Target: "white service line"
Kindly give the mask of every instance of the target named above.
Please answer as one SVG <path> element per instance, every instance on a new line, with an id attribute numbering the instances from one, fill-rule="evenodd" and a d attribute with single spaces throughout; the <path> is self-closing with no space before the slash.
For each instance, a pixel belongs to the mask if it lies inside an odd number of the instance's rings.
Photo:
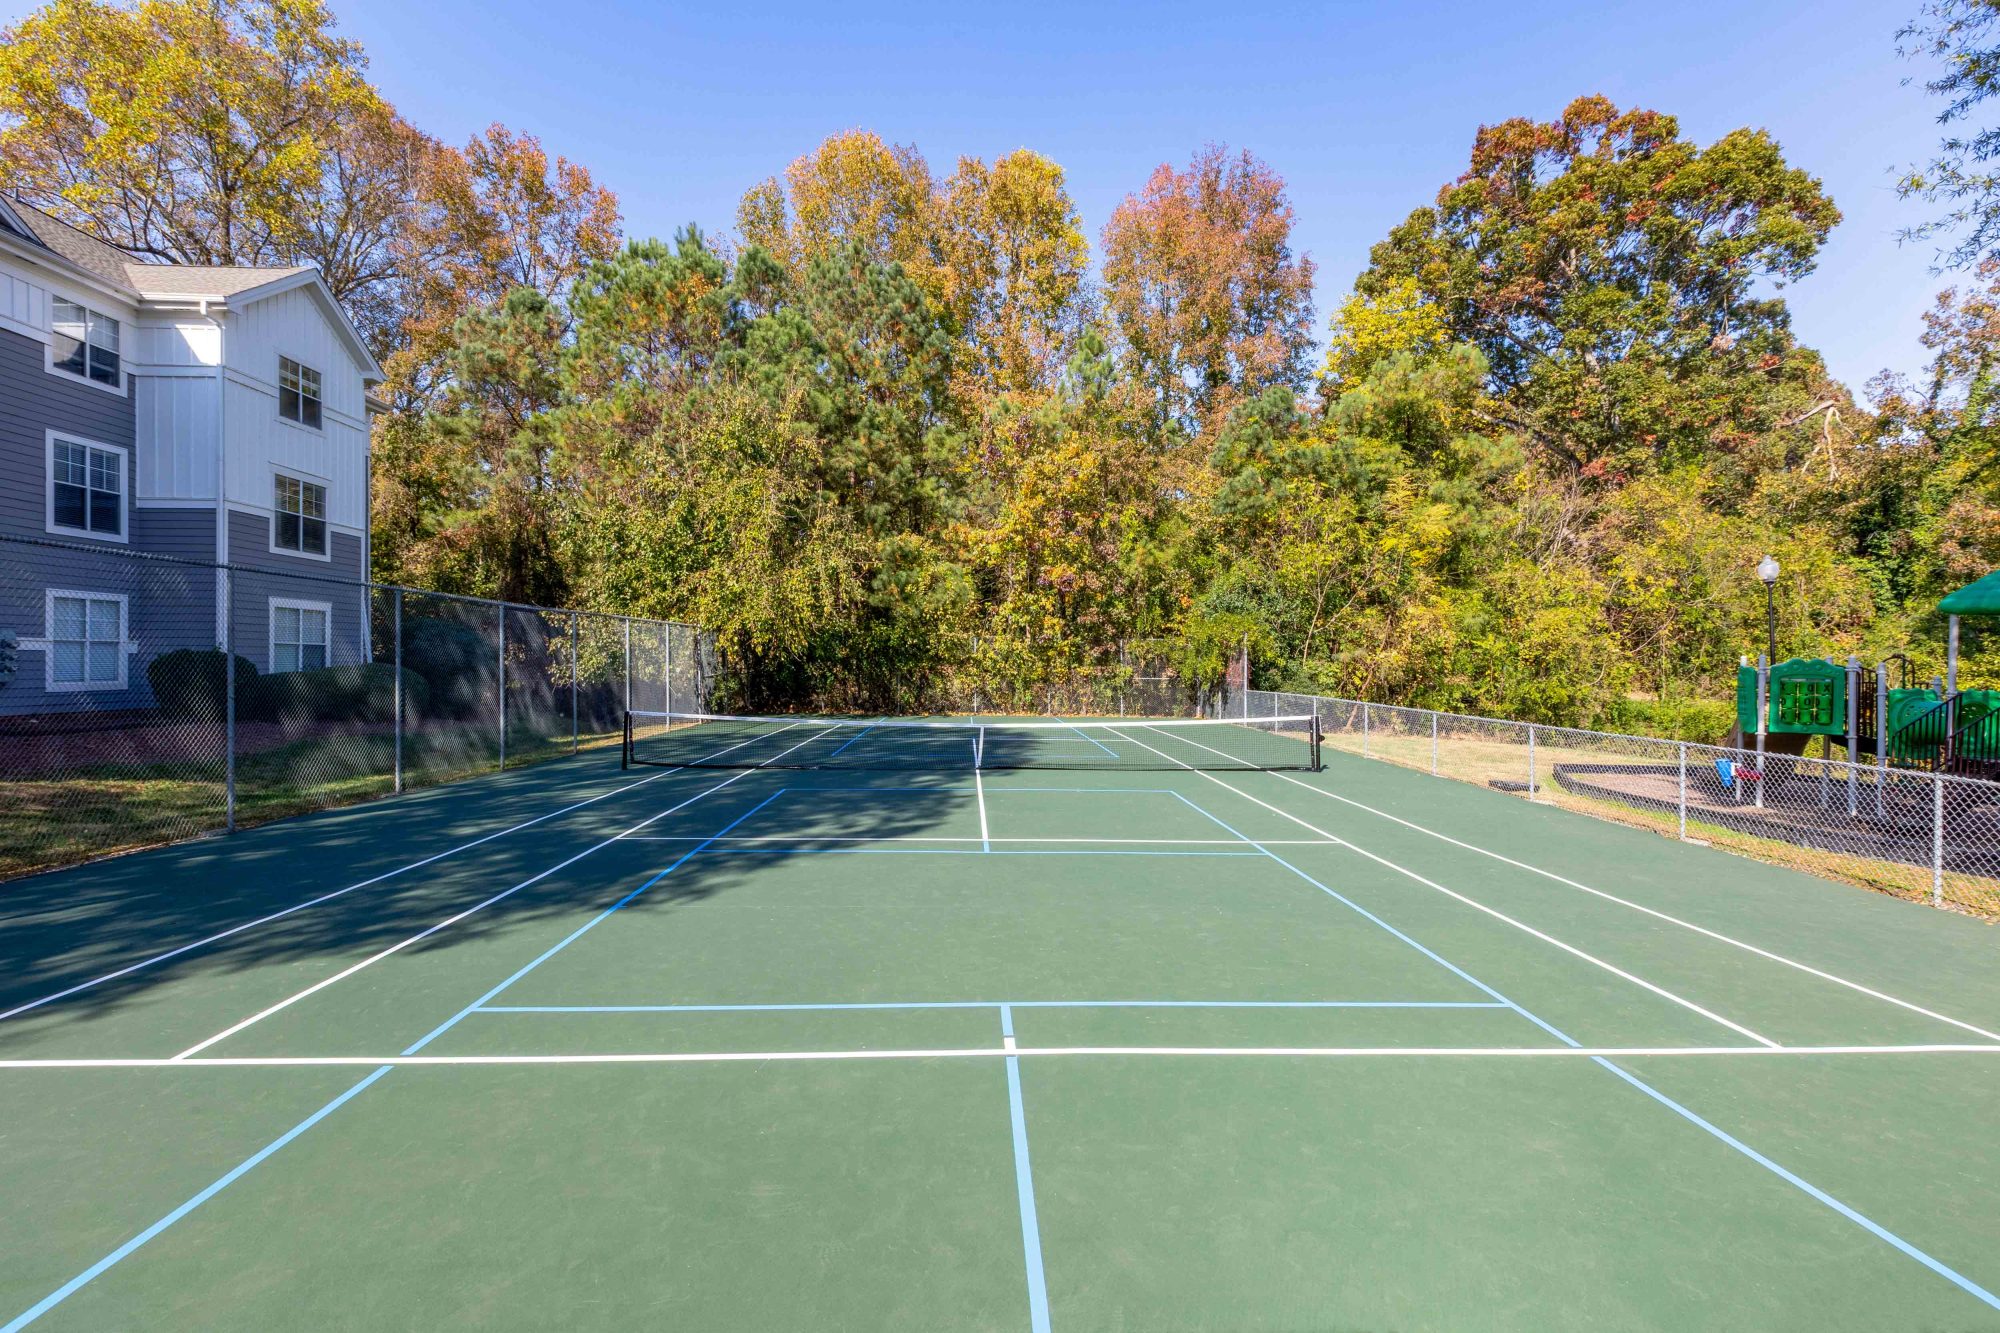
<path id="1" fill-rule="evenodd" d="M 229 928 L 1 1012 L 1 1021 L 131 974 L 151 966 L 381 882 L 632 789 L 679 770 L 671 769 L 621 785 L 595 796 L 533 818 L 366 879 Z"/>
<path id="2" fill-rule="evenodd" d="M 120 1057 L 0 1059 L 0 1071 L 123 1069 L 206 1069 L 377 1066 L 532 1066 L 713 1063 L 1085 1056 L 1128 1057 L 1437 1058 L 1625 1059 L 1667 1057 L 1812 1057 L 2000 1054 L 2000 1046 L 1982 1043 L 1899 1045 L 1731 1046 L 1336 1047 L 1154 1046 L 1005 1047 L 767 1051 L 509 1054 L 198 1057 L 194 1058 Z"/>
<path id="3" fill-rule="evenodd" d="M 1637 976 L 1564 941 L 1355 844 L 1330 833 L 1203 770 L 1198 769 L 1135 738 L 1125 738 L 1318 835 L 1336 841 L 1350 851 L 1507 924 L 1618 977 L 1765 1046 L 1775 1048 L 1780 1044 L 1665 988 Z M 1271 854 L 1273 859 L 1291 867 L 1281 859 Z"/>
<path id="4" fill-rule="evenodd" d="M 624 839 L 627 834 L 650 825 L 764 768 L 765 764 L 742 771 L 522 881 L 285 998 L 178 1053 L 171 1059 L 179 1063 L 316 993 L 475 914 L 556 873 L 603 848 Z M 765 765 L 825 733 L 821 732 L 773 756 Z M 704 757 L 704 761 L 751 742 L 743 741 Z"/>
<path id="5" fill-rule="evenodd" d="M 1466 842 L 1315 785 L 1281 773 L 1269 774 L 1319 795 L 1356 808 L 1463 849 L 1537 875 L 1802 972 L 1903 1009 L 2000 1043 L 2000 1033 L 1988 1030 L 1761 947 L 1486 848 Z M 1199 742 L 1188 741 L 1206 750 Z"/>

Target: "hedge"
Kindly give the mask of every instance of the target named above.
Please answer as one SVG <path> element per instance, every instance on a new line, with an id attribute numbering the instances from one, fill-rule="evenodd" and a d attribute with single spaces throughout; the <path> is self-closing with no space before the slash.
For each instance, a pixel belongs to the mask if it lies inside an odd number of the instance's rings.
<path id="1" fill-rule="evenodd" d="M 245 719 L 297 725 L 314 722 L 393 722 L 396 669 L 390 665 L 373 663 L 279 673 L 258 678 L 239 716 Z M 402 672 L 404 718 L 420 717 L 428 713 L 430 691 L 424 678 L 407 669 Z"/>
<path id="2" fill-rule="evenodd" d="M 223 652 L 216 649 L 181 649 L 156 656 L 146 667 L 147 678 L 157 707 L 164 717 L 185 718 L 221 723 L 225 717 L 226 683 Z M 254 664 L 240 655 L 233 658 L 238 711 L 241 717 L 246 703 L 256 689 L 260 677 Z"/>

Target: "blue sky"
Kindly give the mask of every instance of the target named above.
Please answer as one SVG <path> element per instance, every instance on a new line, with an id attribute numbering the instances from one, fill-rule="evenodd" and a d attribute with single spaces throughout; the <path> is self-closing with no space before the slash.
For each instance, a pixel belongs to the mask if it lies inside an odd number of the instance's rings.
<path id="1" fill-rule="evenodd" d="M 687 220 L 727 229 L 740 193 L 834 131 L 859 126 L 920 148 L 942 175 L 961 154 L 991 157 L 1027 145 L 1062 164 L 1093 243 L 1110 210 L 1161 161 L 1181 162 L 1208 140 L 1254 150 L 1286 177 L 1297 215 L 1295 245 L 1317 261 L 1320 327 L 1365 263 L 1368 246 L 1463 168 L 1476 126 L 1517 114 L 1550 118 L 1573 96 L 1590 91 L 1671 113 L 1702 143 L 1743 124 L 1769 129 L 1793 162 L 1821 178 L 1845 214 L 1812 276 L 1788 291 L 1798 332 L 1856 389 L 1879 369 L 1916 370 L 1922 311 L 1945 280 L 1931 276 L 1932 246 L 1897 244 L 1896 232 L 1924 215 L 1894 194 L 1894 172 L 1936 140 L 1932 99 L 1901 80 L 1923 69 L 1895 58 L 1893 33 L 1917 3 L 1601 4 L 1539 2 L 1016 4 L 553 4 L 520 0 L 330 0 L 346 31 L 366 44 L 377 84 L 420 127 L 454 142 L 499 119 L 584 164 L 620 197 L 629 234 L 667 234 Z M 9 20 L 32 7 L 0 0 Z"/>

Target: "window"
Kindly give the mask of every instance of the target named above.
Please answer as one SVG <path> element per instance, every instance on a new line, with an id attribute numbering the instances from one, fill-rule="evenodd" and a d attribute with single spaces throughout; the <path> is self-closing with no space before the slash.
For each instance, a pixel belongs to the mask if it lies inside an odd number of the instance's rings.
<path id="1" fill-rule="evenodd" d="M 317 429 L 321 424 L 321 376 L 318 372 L 288 358 L 281 357 L 279 373 L 279 411 L 281 417 Z"/>
<path id="2" fill-rule="evenodd" d="M 120 386 L 120 321 L 59 297 L 52 302 L 52 323 L 51 364 L 53 368 L 114 388 Z"/>
<path id="3" fill-rule="evenodd" d="M 52 690 L 97 689 L 122 689 L 126 687 L 125 600 L 122 596 L 50 590 L 47 596 L 47 687 Z"/>
<path id="4" fill-rule="evenodd" d="M 273 547 L 278 550 L 317 556 L 327 555 L 327 530 L 325 512 L 326 486 L 276 473 L 275 478 Z"/>
<path id="5" fill-rule="evenodd" d="M 47 523 L 49 531 L 123 540 L 125 536 L 124 490 L 126 455 L 123 449 L 60 437 L 52 433 L 48 436 L 50 472 Z"/>
<path id="6" fill-rule="evenodd" d="M 329 637 L 330 606 L 327 604 L 271 599 L 271 631 L 270 672 L 275 673 L 318 669 L 327 666 Z"/>

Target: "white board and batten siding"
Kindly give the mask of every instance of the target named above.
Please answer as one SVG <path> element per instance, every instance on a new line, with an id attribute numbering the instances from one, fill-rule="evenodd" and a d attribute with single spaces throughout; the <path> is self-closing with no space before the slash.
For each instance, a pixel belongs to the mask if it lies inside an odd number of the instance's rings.
<path id="1" fill-rule="evenodd" d="M 0 328 L 43 342 L 48 341 L 50 324 L 49 291 L 46 285 L 31 278 L 24 267 L 0 261 Z"/>
<path id="2" fill-rule="evenodd" d="M 292 288 L 232 310 L 227 324 L 224 426 L 227 432 L 228 502 L 268 511 L 273 501 L 272 471 L 284 471 L 328 485 L 328 520 L 334 527 L 359 532 L 367 522 L 368 426 L 363 373 L 317 300 L 303 288 Z M 281 419 L 278 413 L 279 358 L 289 358 L 320 373 L 322 389 L 322 424 L 318 430 Z"/>
<path id="3" fill-rule="evenodd" d="M 137 477 L 135 495 L 140 502 L 213 502 L 216 495 L 217 365 L 221 335 L 214 324 L 198 318 L 161 317 L 143 320 L 131 333 L 127 365 L 134 397 Z"/>

